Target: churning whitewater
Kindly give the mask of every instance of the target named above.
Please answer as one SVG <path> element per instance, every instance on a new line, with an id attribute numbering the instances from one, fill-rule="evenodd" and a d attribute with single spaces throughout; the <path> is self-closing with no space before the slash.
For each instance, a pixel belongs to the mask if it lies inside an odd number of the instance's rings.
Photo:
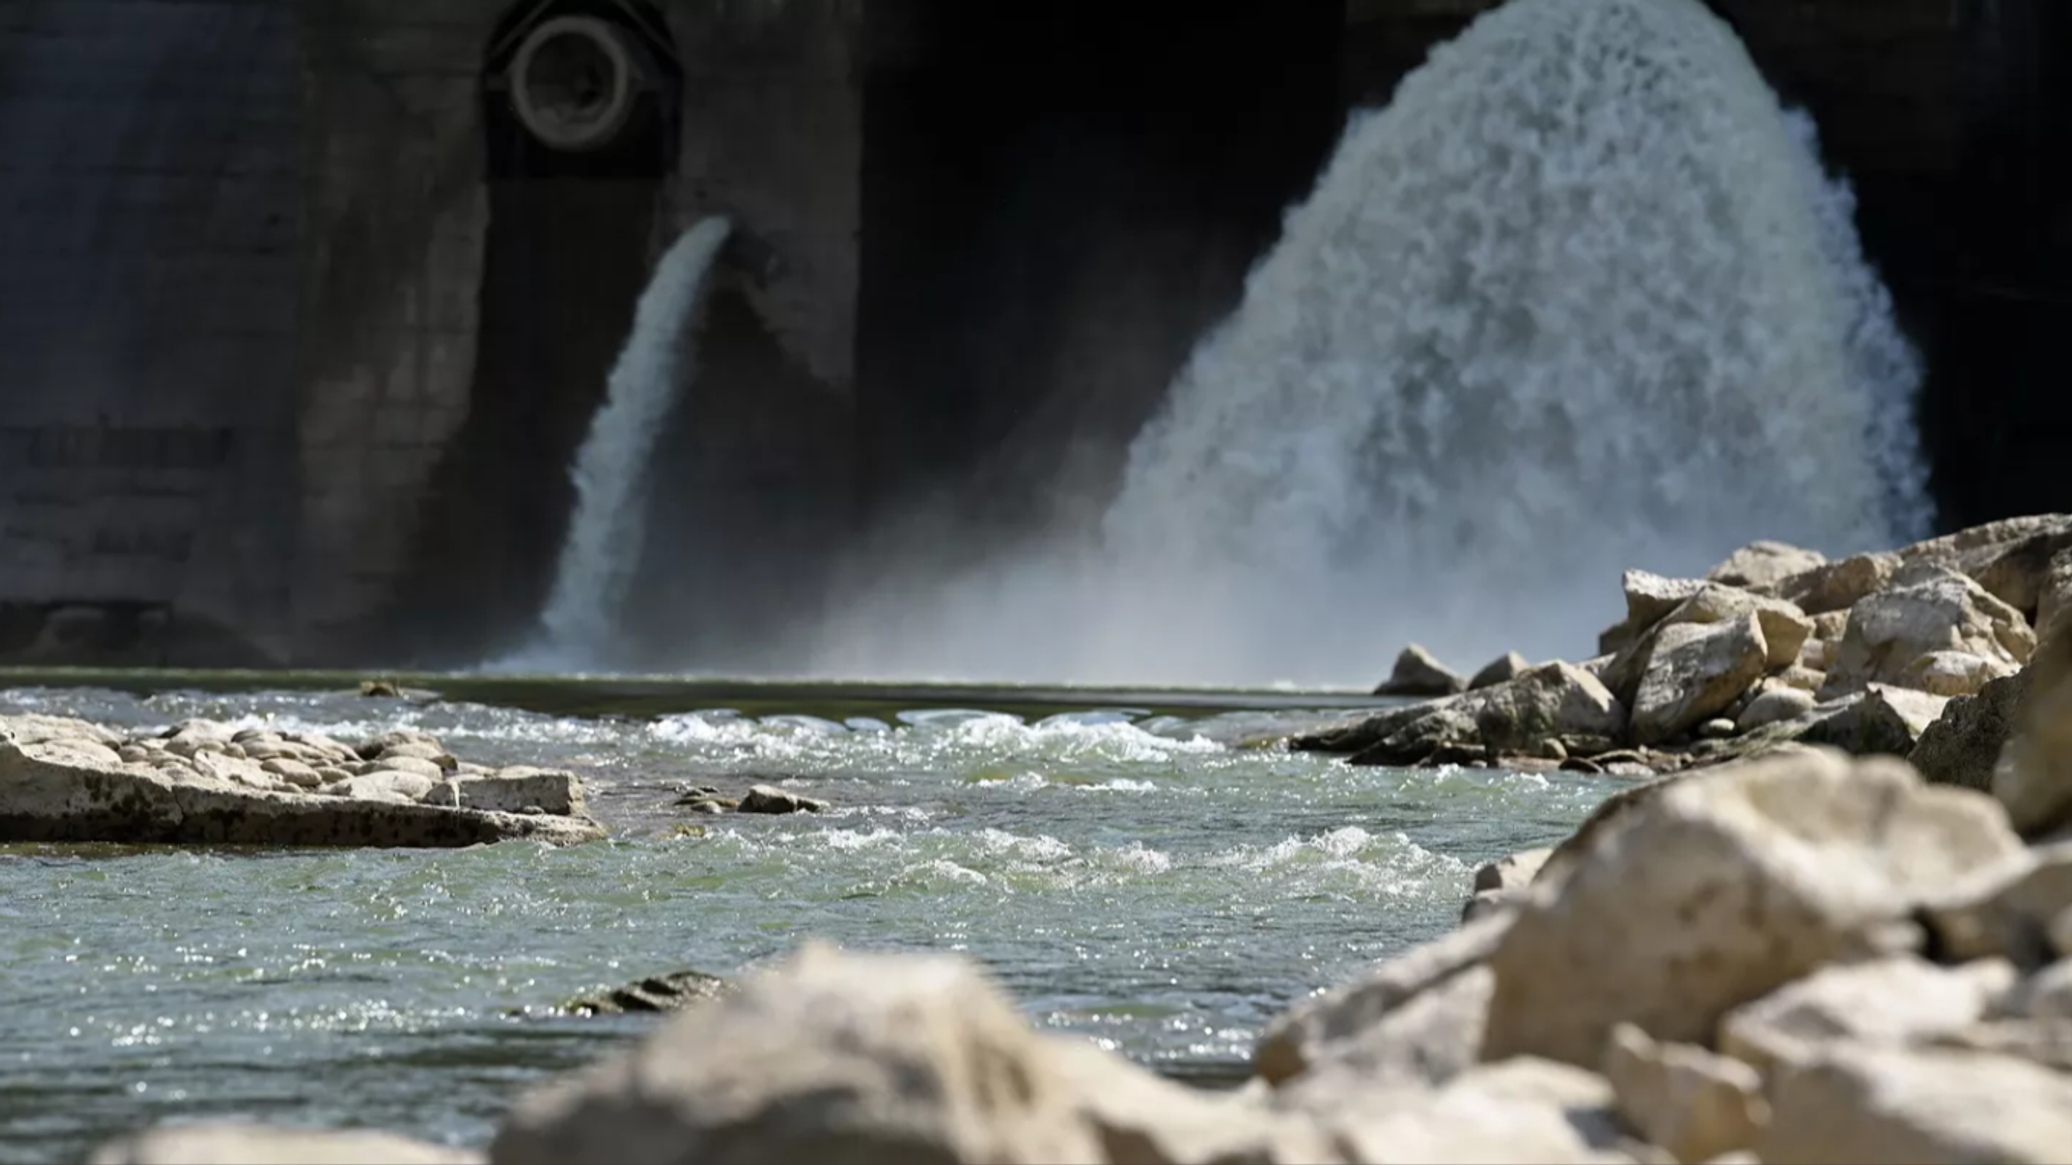
<path id="1" fill-rule="evenodd" d="M 1404 82 L 1392 106 L 1352 123 L 1312 198 L 1288 217 L 1282 242 L 1251 275 L 1240 311 L 1198 349 L 1159 415 L 1134 444 L 1125 487 L 1105 520 L 1117 594 L 1137 596 L 1122 617 L 1162 628 L 1181 658 L 1149 649 L 1147 659 L 1236 679 L 1346 677 L 1336 660 L 1372 665 L 1408 637 L 1445 646 L 1465 662 L 1515 646 L 1541 656 L 1571 651 L 1611 615 L 1597 600 L 1624 566 L 1690 574 L 1754 538 L 1778 538 L 1838 553 L 1924 536 L 1930 515 L 1911 414 L 1920 369 L 1854 236 L 1852 195 L 1822 173 L 1810 121 L 1784 112 L 1732 32 L 1695 0 L 1517 0 L 1484 17 Z M 1204 624 L 1242 638 L 1194 648 Z"/>
<path id="2" fill-rule="evenodd" d="M 684 332 L 698 306 L 705 280 L 730 232 L 728 219 L 712 216 L 685 232 L 663 256 L 637 305 L 633 327 L 608 379 L 606 396 L 569 471 L 577 497 L 536 644 L 509 663 L 514 666 L 533 664 L 560 670 L 590 666 L 608 651 L 616 630 L 613 613 L 620 605 L 639 565 L 644 532 L 640 492 L 655 442 L 683 384 L 693 376 L 693 353 Z"/>

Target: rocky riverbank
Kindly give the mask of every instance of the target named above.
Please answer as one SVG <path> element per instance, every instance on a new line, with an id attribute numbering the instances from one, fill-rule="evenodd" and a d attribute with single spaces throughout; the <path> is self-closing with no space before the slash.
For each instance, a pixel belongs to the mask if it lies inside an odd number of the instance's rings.
<path id="1" fill-rule="evenodd" d="M 519 838 L 563 844 L 602 839 L 606 831 L 587 814 L 583 784 L 573 773 L 517 766 L 493 769 L 459 760 L 430 734 L 399 729 L 350 745 L 317 734 L 234 728 L 214 721 L 190 720 L 167 729 L 127 735 L 74 718 L 0 715 L 0 842 L 208 843 L 307 846 L 452 847 Z"/>
<path id="2" fill-rule="evenodd" d="M 1752 757 L 1788 744 L 1825 745 L 1857 755 L 1914 756 L 1931 779 L 1980 787 L 2006 733 L 1994 732 L 2044 629 L 2072 606 L 2072 515 L 2042 515 L 1995 523 L 1892 551 L 1829 561 L 1816 553 L 1775 543 L 1747 546 L 1701 579 L 1670 579 L 1634 569 L 1622 580 L 1628 617 L 1599 636 L 1600 655 L 1587 661 L 1530 666 L 1513 655 L 1494 662 L 1470 681 L 1415 646 L 1406 649 L 1381 693 L 1435 697 L 1298 736 L 1293 748 L 1347 754 L 1355 765 L 1479 764 L 1521 769 L 1554 768 L 1643 776 Z"/>

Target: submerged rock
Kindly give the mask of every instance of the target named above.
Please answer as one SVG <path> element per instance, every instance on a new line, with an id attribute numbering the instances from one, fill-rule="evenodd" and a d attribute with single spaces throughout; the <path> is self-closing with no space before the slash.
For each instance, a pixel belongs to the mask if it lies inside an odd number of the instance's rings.
<path id="1" fill-rule="evenodd" d="M 164 735 L 140 737 L 112 750 L 103 731 L 83 722 L 0 717 L 0 841 L 408 847 L 450 847 L 521 838 L 565 844 L 600 839 L 606 831 L 584 814 L 580 782 L 572 775 L 531 772 L 513 780 L 456 773 L 439 783 L 419 774 L 378 767 L 328 784 L 312 759 L 335 774 L 339 746 L 284 735 L 252 736 L 238 743 L 223 726 L 192 721 Z M 514 786 L 549 803 L 558 813 L 534 801 L 512 806 Z M 250 759 L 253 750 L 271 753 L 267 761 Z"/>
<path id="2" fill-rule="evenodd" d="M 692 969 L 649 978 L 597 995 L 583 997 L 570 1002 L 560 1010 L 584 1016 L 633 1013 L 650 1013 L 674 1011 L 721 996 L 728 988 L 727 980 Z"/>
<path id="3" fill-rule="evenodd" d="M 827 802 L 772 785 L 755 785 L 738 801 L 737 812 L 749 814 L 783 814 L 824 811 L 828 806 Z"/>

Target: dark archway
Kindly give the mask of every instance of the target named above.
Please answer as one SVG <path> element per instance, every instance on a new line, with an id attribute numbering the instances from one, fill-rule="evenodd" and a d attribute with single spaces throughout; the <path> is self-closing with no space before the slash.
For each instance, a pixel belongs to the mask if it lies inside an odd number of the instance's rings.
<path id="1" fill-rule="evenodd" d="M 574 498 L 565 470 L 600 401 L 655 256 L 668 241 L 661 210 L 679 148 L 682 72 L 660 14 L 645 0 L 524 0 L 509 10 L 485 51 L 482 96 L 490 207 L 470 414 L 439 472 L 425 512 L 414 577 L 402 596 L 397 622 L 414 657 L 431 663 L 477 659 L 494 637 L 528 624 L 543 600 Z"/>

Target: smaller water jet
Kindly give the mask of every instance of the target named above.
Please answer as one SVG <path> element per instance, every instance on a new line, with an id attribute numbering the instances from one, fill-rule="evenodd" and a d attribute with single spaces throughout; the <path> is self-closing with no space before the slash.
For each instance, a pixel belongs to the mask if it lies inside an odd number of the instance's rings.
<path id="1" fill-rule="evenodd" d="M 608 657 L 617 634 L 616 612 L 626 595 L 643 552 L 642 491 L 654 445 L 681 389 L 694 375 L 694 351 L 686 335 L 711 271 L 732 229 L 726 217 L 709 217 L 685 232 L 662 257 L 636 308 L 634 325 L 608 379 L 606 396 L 569 470 L 577 497 L 558 562 L 555 579 L 532 644 L 505 661 L 506 668 L 580 670 Z"/>

